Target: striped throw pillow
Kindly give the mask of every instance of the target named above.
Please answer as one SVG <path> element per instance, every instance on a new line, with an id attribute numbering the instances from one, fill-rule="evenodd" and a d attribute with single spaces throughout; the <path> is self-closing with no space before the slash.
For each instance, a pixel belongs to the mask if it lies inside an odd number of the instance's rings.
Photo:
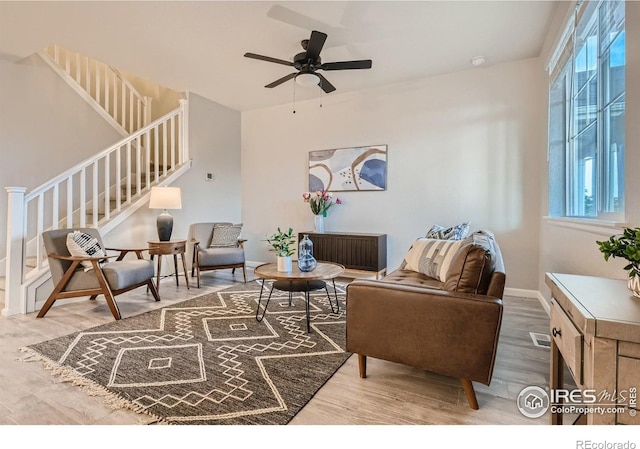
<path id="1" fill-rule="evenodd" d="M 427 276 L 444 282 L 450 265 L 454 255 L 462 245 L 463 241 L 459 240 L 448 240 L 420 238 L 415 241 L 405 257 L 405 265 L 404 269 L 421 273 Z"/>

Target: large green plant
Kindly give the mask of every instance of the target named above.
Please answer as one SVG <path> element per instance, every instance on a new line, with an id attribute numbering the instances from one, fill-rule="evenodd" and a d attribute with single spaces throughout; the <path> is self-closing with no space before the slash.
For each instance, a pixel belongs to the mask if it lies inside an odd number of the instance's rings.
<path id="1" fill-rule="evenodd" d="M 618 257 L 623 258 L 631 262 L 623 268 L 629 271 L 629 277 L 640 276 L 640 227 L 638 228 L 624 228 L 622 235 L 615 235 L 604 241 L 597 241 L 600 250 L 604 255 L 605 261 L 609 260 L 609 257 L 617 258 Z"/>
<path id="2" fill-rule="evenodd" d="M 274 251 L 278 253 L 278 256 L 283 257 L 292 256 L 294 253 L 295 238 L 293 235 L 293 229 L 290 227 L 287 232 L 282 231 L 281 228 L 278 227 L 276 232 L 266 239 L 266 242 L 271 245 L 270 251 Z"/>

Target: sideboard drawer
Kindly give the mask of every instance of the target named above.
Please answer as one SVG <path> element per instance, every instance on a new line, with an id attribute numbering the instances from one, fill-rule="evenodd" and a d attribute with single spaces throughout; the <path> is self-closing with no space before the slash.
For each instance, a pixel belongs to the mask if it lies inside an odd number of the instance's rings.
<path id="1" fill-rule="evenodd" d="M 567 366 L 571 372 L 574 378 L 579 384 L 583 383 L 582 371 L 583 355 L 583 336 L 570 319 L 555 299 L 552 299 L 550 310 L 550 329 L 555 343 L 558 347 Z"/>

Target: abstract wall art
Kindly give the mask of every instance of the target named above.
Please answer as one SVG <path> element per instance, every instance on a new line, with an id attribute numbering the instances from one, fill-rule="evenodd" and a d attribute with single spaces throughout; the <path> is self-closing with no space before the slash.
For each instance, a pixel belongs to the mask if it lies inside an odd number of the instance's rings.
<path id="1" fill-rule="evenodd" d="M 309 191 L 325 190 L 330 191 L 369 191 L 386 190 L 387 168 L 387 145 L 370 146 L 314 151 L 309 152 Z"/>

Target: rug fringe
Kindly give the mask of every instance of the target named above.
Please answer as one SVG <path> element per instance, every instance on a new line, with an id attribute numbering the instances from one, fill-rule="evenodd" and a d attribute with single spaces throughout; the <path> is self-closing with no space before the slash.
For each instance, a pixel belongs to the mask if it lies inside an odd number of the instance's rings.
<path id="1" fill-rule="evenodd" d="M 163 418 L 148 411 L 142 407 L 86 377 L 78 373 L 72 368 L 68 366 L 61 365 L 57 362 L 28 347 L 22 347 L 18 350 L 25 355 L 16 360 L 24 362 L 32 362 L 39 361 L 43 363 L 45 369 L 51 371 L 51 375 L 57 378 L 62 382 L 69 382 L 76 386 L 78 386 L 90 396 L 101 396 L 105 405 L 115 410 L 129 410 L 142 415 L 147 415 L 140 418 L 139 423 L 144 425 L 157 424 L 172 424 Z"/>
<path id="2" fill-rule="evenodd" d="M 26 347 L 22 347 L 18 349 L 20 352 L 26 354 L 16 359 L 17 361 L 26 362 L 31 362 L 43 360 L 43 356 L 30 348 Z"/>

